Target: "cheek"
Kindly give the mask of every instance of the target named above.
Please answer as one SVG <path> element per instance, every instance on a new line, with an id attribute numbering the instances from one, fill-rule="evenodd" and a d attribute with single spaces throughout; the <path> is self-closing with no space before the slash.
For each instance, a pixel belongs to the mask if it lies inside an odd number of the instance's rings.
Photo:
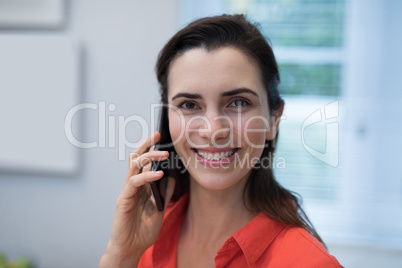
<path id="1" fill-rule="evenodd" d="M 259 148 L 265 144 L 267 127 L 268 123 L 266 118 L 262 116 L 254 116 L 242 118 L 241 122 L 237 125 L 241 128 L 237 130 L 241 134 L 242 138 L 249 146 Z"/>

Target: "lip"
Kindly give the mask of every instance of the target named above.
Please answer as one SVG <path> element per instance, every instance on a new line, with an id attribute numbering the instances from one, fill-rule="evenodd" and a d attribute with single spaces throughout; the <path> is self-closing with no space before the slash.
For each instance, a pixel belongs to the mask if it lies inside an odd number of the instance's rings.
<path id="1" fill-rule="evenodd" d="M 199 151 L 206 151 L 212 153 L 229 151 L 236 150 L 230 157 L 221 159 L 219 160 L 210 160 L 202 157 L 197 154 L 195 150 L 198 150 L 200 149 L 192 148 L 192 150 L 195 156 L 195 159 L 201 164 L 205 166 L 214 168 L 223 167 L 227 167 L 233 161 L 240 150 L 240 148 L 203 148 Z"/>
<path id="2" fill-rule="evenodd" d="M 222 148 L 210 147 L 203 147 L 201 148 L 191 148 L 194 150 L 202 151 L 206 151 L 211 153 L 222 152 L 231 151 L 236 149 L 240 149 L 236 147 L 227 148 L 229 147 Z"/>

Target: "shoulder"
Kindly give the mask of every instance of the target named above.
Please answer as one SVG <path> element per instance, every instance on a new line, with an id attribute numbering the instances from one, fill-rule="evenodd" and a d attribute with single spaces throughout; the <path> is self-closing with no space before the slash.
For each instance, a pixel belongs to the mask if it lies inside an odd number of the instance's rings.
<path id="1" fill-rule="evenodd" d="M 305 267 L 314 268 L 327 268 L 329 267 L 338 268 L 342 267 L 334 256 L 330 255 L 325 248 L 316 238 L 303 228 L 295 228 L 285 227 L 277 236 L 270 246 L 267 249 L 264 253 L 265 257 L 261 259 L 269 259 L 272 267 L 296 267 L 301 268 Z"/>
<path id="2" fill-rule="evenodd" d="M 256 217 L 234 234 L 232 236 L 237 243 L 240 250 L 238 256 L 240 261 L 244 259 L 250 267 L 262 267 L 315 268 L 342 268 L 336 258 L 330 255 L 325 248 L 316 238 L 303 228 L 289 227 L 282 224 L 272 219 L 263 213 L 259 213 Z"/>

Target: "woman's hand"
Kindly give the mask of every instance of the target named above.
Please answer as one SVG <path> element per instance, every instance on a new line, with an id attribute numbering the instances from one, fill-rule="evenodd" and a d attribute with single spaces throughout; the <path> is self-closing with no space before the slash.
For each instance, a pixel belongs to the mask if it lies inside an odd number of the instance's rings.
<path id="1" fill-rule="evenodd" d="M 163 177 L 163 171 L 151 172 L 151 161 L 159 161 L 167 159 L 170 154 L 166 151 L 148 151 L 160 138 L 160 134 L 155 132 L 135 150 L 130 156 L 128 172 L 126 178 L 122 191 L 117 200 L 110 239 L 106 250 L 100 261 L 100 267 L 136 267 L 142 255 L 146 249 L 153 245 L 157 238 L 161 228 L 164 212 L 159 212 L 156 207 L 155 203 L 150 199 L 151 191 L 148 182 L 157 180 Z M 165 210 L 173 193 L 174 187 L 174 179 L 169 178 L 167 188 L 165 203 Z"/>

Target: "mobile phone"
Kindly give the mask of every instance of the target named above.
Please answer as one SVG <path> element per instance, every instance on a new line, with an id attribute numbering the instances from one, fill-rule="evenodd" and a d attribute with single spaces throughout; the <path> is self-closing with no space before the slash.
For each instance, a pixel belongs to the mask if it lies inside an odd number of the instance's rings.
<path id="1" fill-rule="evenodd" d="M 151 188 L 152 193 L 158 210 L 163 211 L 164 210 L 166 190 L 167 186 L 167 177 L 169 166 L 169 159 L 162 161 L 152 161 L 152 165 L 151 170 L 153 171 L 164 170 L 164 175 L 161 179 L 156 181 L 150 182 Z M 167 107 L 162 106 L 159 116 L 159 123 L 158 130 L 161 134 L 159 142 L 154 146 L 154 150 L 162 150 L 171 151 L 172 148 L 167 117 Z"/>

